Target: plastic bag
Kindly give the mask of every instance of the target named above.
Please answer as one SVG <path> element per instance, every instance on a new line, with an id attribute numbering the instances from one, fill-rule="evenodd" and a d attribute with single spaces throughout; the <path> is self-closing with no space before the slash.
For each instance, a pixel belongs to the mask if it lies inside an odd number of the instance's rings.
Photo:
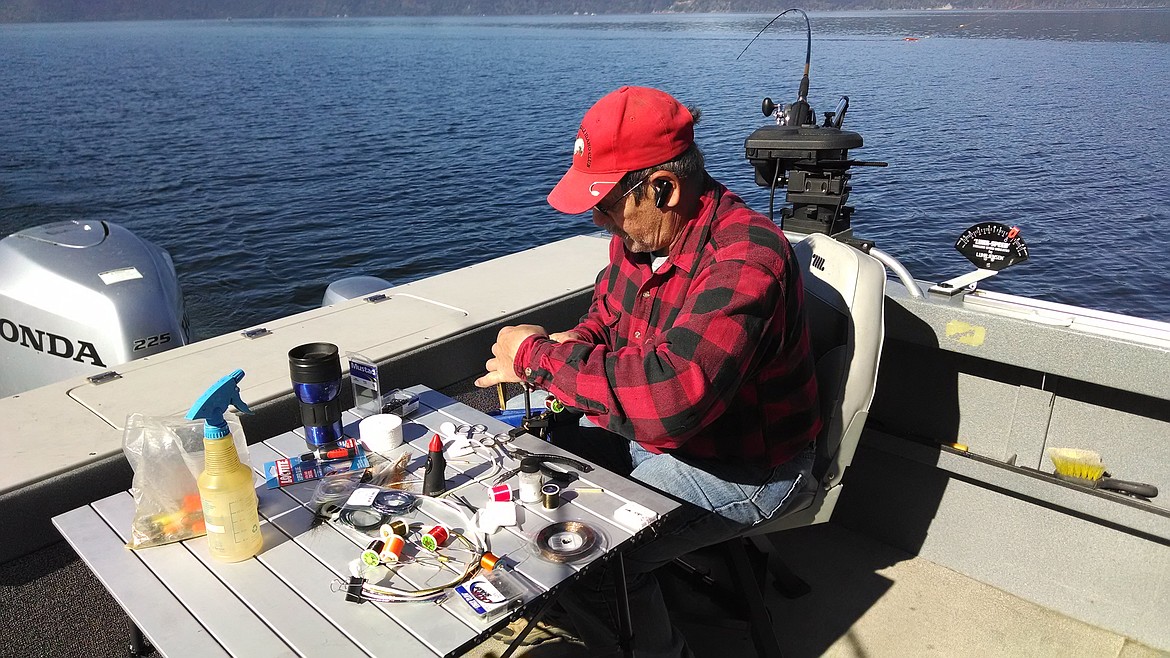
<path id="1" fill-rule="evenodd" d="M 132 549 L 160 545 L 204 535 L 205 529 L 196 478 L 204 471 L 203 420 L 189 420 L 179 417 L 154 417 L 136 413 L 128 416 L 123 437 L 123 452 L 134 472 L 130 491 L 135 502 L 135 513 L 127 546 Z M 242 428 L 236 418 L 228 416 L 227 421 L 242 463 L 248 464 L 247 446 Z"/>

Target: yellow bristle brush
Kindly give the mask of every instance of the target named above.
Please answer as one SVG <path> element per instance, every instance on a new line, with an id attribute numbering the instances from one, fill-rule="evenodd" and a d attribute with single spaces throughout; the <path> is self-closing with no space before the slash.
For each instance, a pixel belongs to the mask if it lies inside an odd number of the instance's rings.
<path id="1" fill-rule="evenodd" d="M 1054 466 L 1054 475 L 1059 479 L 1091 488 L 1110 490 L 1145 498 L 1155 498 L 1158 493 L 1157 487 L 1148 484 L 1115 479 L 1107 476 L 1100 455 L 1094 451 L 1068 448 L 1048 448 L 1047 453 Z"/>

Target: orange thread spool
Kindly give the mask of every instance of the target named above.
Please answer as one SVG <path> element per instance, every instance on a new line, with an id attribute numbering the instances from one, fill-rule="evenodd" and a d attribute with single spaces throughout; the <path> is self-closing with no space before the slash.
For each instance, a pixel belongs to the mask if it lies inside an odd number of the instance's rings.
<path id="1" fill-rule="evenodd" d="M 382 562 L 387 563 L 397 563 L 405 545 L 405 540 L 400 536 L 396 535 L 392 535 L 389 539 L 385 540 L 385 545 L 379 556 Z"/>
<path id="2" fill-rule="evenodd" d="M 499 557 L 490 552 L 485 552 L 481 558 L 481 566 L 485 571 L 492 571 L 500 559 Z"/>

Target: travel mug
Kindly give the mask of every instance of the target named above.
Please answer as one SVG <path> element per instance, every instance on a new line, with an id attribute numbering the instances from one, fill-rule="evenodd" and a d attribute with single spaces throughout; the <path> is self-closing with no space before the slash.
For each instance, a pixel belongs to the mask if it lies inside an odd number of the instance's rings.
<path id="1" fill-rule="evenodd" d="M 290 371 L 294 392 L 298 400 L 307 443 L 312 448 L 330 444 L 343 438 L 339 395 L 342 383 L 341 365 L 337 346 L 329 343 L 320 342 L 306 344 L 293 348 L 289 353 Z"/>

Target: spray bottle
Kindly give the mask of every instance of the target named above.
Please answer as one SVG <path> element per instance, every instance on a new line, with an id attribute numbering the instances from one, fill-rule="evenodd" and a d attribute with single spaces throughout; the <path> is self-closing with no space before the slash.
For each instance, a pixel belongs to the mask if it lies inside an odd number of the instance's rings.
<path id="1" fill-rule="evenodd" d="M 254 556 L 261 550 L 263 541 L 259 526 L 258 505 L 251 468 L 241 462 L 224 416 L 230 404 L 245 413 L 251 413 L 240 397 L 238 385 L 245 373 L 238 369 L 212 385 L 194 405 L 187 415 L 188 420 L 204 419 L 205 470 L 197 480 L 206 526 L 209 551 L 213 558 L 226 562 L 237 562 Z"/>

